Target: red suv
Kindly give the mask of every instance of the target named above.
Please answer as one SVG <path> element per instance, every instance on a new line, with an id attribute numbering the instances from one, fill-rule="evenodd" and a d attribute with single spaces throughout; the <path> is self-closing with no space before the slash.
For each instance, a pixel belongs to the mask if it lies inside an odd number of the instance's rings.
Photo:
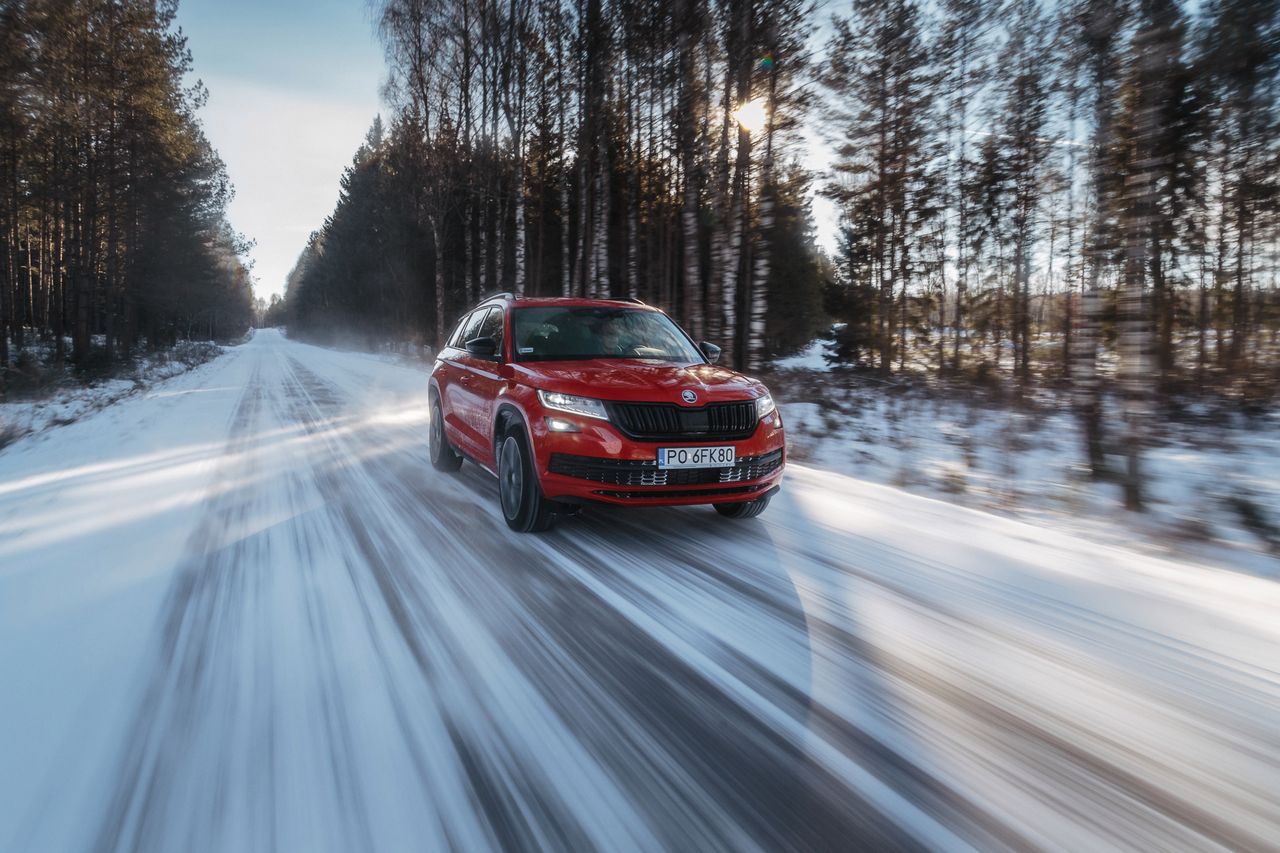
<path id="1" fill-rule="evenodd" d="M 772 398 L 761 382 L 715 364 L 720 348 L 708 343 L 698 345 L 662 311 L 635 301 L 515 297 L 503 294 L 487 299 L 462 318 L 435 362 L 430 379 L 430 458 L 437 470 L 456 471 L 465 457 L 498 476 L 502 512 L 509 526 L 518 531 L 547 530 L 556 513 L 570 512 L 589 502 L 637 505 L 712 504 L 723 517 L 750 518 L 760 514 L 779 487 L 785 456 L 783 427 Z"/>

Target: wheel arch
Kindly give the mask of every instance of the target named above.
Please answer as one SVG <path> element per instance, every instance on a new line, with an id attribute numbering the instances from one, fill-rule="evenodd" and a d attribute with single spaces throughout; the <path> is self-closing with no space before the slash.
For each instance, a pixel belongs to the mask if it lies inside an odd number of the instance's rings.
<path id="1" fill-rule="evenodd" d="M 510 428 L 513 424 L 521 426 L 524 430 L 527 441 L 532 442 L 532 432 L 528 419 L 523 410 L 509 400 L 504 400 L 498 407 L 495 413 L 491 434 L 491 442 L 495 448 L 502 437 Z"/>

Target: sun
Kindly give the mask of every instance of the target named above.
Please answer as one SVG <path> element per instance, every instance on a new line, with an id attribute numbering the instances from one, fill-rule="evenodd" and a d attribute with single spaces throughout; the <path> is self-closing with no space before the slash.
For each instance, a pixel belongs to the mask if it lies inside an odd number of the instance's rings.
<path id="1" fill-rule="evenodd" d="M 743 104 L 736 110 L 732 114 L 742 127 L 752 134 L 758 133 L 764 129 L 767 119 L 767 114 L 764 97 L 754 99 Z"/>

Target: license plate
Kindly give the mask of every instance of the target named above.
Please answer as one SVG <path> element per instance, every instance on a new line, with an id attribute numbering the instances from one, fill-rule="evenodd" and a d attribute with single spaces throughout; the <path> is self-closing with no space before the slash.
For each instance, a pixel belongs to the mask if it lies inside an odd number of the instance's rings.
<path id="1" fill-rule="evenodd" d="M 659 469 L 698 468 L 712 468 L 733 467 L 736 463 L 736 455 L 734 446 L 708 446 L 704 447 L 685 447 L 659 448 L 657 452 L 657 461 Z"/>

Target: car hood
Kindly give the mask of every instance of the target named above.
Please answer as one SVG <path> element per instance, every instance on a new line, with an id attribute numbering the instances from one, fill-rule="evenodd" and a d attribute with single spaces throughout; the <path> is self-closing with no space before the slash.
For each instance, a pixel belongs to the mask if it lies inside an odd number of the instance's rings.
<path id="1" fill-rule="evenodd" d="M 595 359 L 575 361 L 520 362 L 513 366 L 524 382 L 536 388 L 613 401 L 671 402 L 683 405 L 701 406 L 707 403 L 751 399 L 761 396 L 767 391 L 761 382 L 724 367 L 706 364 L 687 365 L 636 359 Z M 681 399 L 681 392 L 691 389 L 698 397 L 692 405 Z"/>

